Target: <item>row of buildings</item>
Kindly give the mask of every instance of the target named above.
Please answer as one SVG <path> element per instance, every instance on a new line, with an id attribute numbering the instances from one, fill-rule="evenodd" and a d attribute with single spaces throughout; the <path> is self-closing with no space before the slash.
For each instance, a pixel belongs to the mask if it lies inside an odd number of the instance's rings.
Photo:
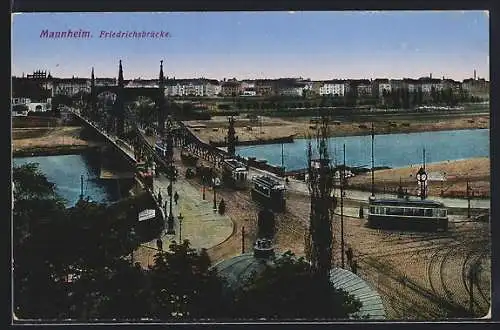
<path id="1" fill-rule="evenodd" d="M 437 79 L 430 76 L 417 79 L 406 78 L 402 79 L 372 79 L 311 81 L 310 79 L 292 78 L 241 80 L 232 79 L 220 81 L 206 78 L 186 79 L 166 78 L 165 96 L 195 96 L 199 97 L 236 96 L 248 97 L 255 96 L 285 96 L 298 97 L 315 95 L 344 97 L 350 93 L 359 97 L 381 97 L 395 90 L 404 88 L 411 92 L 421 91 L 425 94 L 429 94 L 434 91 L 451 90 L 455 92 L 465 91 L 472 95 L 489 95 L 489 82 L 482 78 L 477 77 L 474 70 L 474 77 L 461 82 L 443 78 Z M 49 73 L 38 70 L 26 77 L 14 77 L 15 80 L 25 80 L 38 81 L 42 87 L 50 92 L 51 96 L 64 94 L 71 96 L 81 92 L 90 92 L 90 78 L 54 78 Z M 158 79 L 134 79 L 125 81 L 125 88 L 158 88 Z M 96 86 L 116 85 L 116 78 L 95 78 Z"/>

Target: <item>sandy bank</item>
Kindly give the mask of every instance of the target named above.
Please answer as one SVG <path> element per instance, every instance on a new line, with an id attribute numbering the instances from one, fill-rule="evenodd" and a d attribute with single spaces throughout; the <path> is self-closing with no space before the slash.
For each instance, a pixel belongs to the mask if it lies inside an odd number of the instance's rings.
<path id="1" fill-rule="evenodd" d="M 261 122 L 251 121 L 247 119 L 236 118 L 236 134 L 240 140 L 249 141 L 263 139 L 272 139 L 281 138 L 293 135 L 297 138 L 302 138 L 315 135 L 316 129 L 315 125 L 303 120 L 298 121 L 264 117 Z M 480 129 L 489 128 L 490 123 L 488 116 L 479 116 L 475 117 L 470 117 L 446 119 L 410 121 L 408 120 L 396 120 L 376 123 L 374 129 L 376 134 L 406 133 L 417 132 L 468 129 Z M 219 118 L 206 121 L 190 121 L 185 123 L 188 125 L 199 125 L 201 127 L 191 128 L 192 132 L 205 142 L 211 141 L 223 141 L 227 135 L 228 121 L 217 117 Z M 371 123 L 365 122 L 358 122 L 354 123 L 332 123 L 330 127 L 329 133 L 330 137 L 345 136 L 366 135 L 371 134 Z"/>
<path id="2" fill-rule="evenodd" d="M 467 179 L 475 197 L 490 197 L 490 159 L 486 157 L 469 159 L 426 164 L 426 170 L 429 175 L 429 195 L 433 196 L 452 197 L 462 197 L 466 196 Z M 410 167 L 381 170 L 375 172 L 375 184 L 377 191 L 388 191 L 397 189 L 401 181 L 403 188 L 408 189 L 409 193 L 414 194 L 417 192 L 418 186 L 415 175 L 421 165 L 415 165 Z M 353 188 L 370 190 L 371 181 L 371 173 L 366 173 L 349 179 L 349 186 Z"/>

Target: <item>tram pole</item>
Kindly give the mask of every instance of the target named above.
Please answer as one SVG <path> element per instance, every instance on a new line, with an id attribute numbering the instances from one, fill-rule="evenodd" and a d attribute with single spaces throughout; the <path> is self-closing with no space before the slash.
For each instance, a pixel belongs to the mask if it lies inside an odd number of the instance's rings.
<path id="1" fill-rule="evenodd" d="M 466 184 L 466 195 L 468 203 L 467 210 L 467 217 L 469 218 L 471 217 L 470 206 L 471 199 L 470 196 L 470 192 L 469 179 L 467 179 Z"/>
<path id="2" fill-rule="evenodd" d="M 217 206 L 216 193 L 216 185 L 215 178 L 217 177 L 213 176 L 213 207 L 214 212 L 218 211 L 217 210 Z M 214 168 L 214 172 L 215 174 L 215 170 Z"/>
<path id="3" fill-rule="evenodd" d="M 243 225 L 241 230 L 242 238 L 242 247 L 241 245 L 242 250 L 241 253 L 244 254 L 245 252 L 245 238 L 244 236 L 245 232 L 245 228 Z"/>
<path id="4" fill-rule="evenodd" d="M 474 264 L 469 270 L 469 309 L 472 316 L 474 312 L 473 307 L 473 296 L 474 270 L 473 271 Z"/>
<path id="5" fill-rule="evenodd" d="M 344 251 L 344 229 L 343 220 L 344 216 L 343 211 L 344 188 L 345 174 L 345 169 L 346 163 L 345 158 L 346 160 L 345 147 L 345 143 L 343 146 L 343 167 L 341 177 L 341 183 L 340 187 L 341 193 L 341 258 L 342 268 L 345 268 Z"/>
<path id="6" fill-rule="evenodd" d="M 374 191 L 374 126 L 372 121 L 371 126 L 371 196 L 373 197 L 375 196 Z"/>
<path id="7" fill-rule="evenodd" d="M 80 200 L 83 200 L 84 196 L 84 177 L 82 174 L 80 179 L 81 183 L 81 187 L 80 196 Z"/>

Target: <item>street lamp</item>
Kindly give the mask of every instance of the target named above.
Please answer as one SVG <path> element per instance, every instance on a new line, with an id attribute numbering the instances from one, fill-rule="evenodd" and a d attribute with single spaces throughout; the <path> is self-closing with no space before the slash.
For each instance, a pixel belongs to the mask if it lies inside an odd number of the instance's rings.
<path id="1" fill-rule="evenodd" d="M 422 166 L 417 173 L 416 178 L 417 176 L 417 181 L 419 182 L 421 187 L 419 188 L 421 189 L 420 194 L 421 199 L 424 200 L 426 196 L 425 190 L 426 188 L 427 174 Z"/>
<path id="2" fill-rule="evenodd" d="M 202 177 L 202 198 L 204 201 L 206 197 L 205 192 L 205 185 L 206 177 L 204 174 Z"/>
<path id="3" fill-rule="evenodd" d="M 179 223 L 179 241 L 181 244 L 182 240 L 182 223 L 183 217 L 181 213 L 180 212 L 178 217 Z"/>
<path id="4" fill-rule="evenodd" d="M 216 179 L 215 175 L 214 175 L 212 179 L 213 193 L 213 209 L 215 213 L 217 210 L 216 192 Z M 215 173 L 215 169 L 214 172 Z"/>

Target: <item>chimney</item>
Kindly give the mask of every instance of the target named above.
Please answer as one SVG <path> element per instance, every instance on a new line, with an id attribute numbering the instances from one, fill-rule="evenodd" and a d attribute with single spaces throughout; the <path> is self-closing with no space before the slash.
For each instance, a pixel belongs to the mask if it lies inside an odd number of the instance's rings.
<path id="1" fill-rule="evenodd" d="M 474 68 L 474 80 L 476 80 L 476 71 Z"/>
<path id="2" fill-rule="evenodd" d="M 432 73 L 430 73 L 430 79 L 432 79 Z"/>

